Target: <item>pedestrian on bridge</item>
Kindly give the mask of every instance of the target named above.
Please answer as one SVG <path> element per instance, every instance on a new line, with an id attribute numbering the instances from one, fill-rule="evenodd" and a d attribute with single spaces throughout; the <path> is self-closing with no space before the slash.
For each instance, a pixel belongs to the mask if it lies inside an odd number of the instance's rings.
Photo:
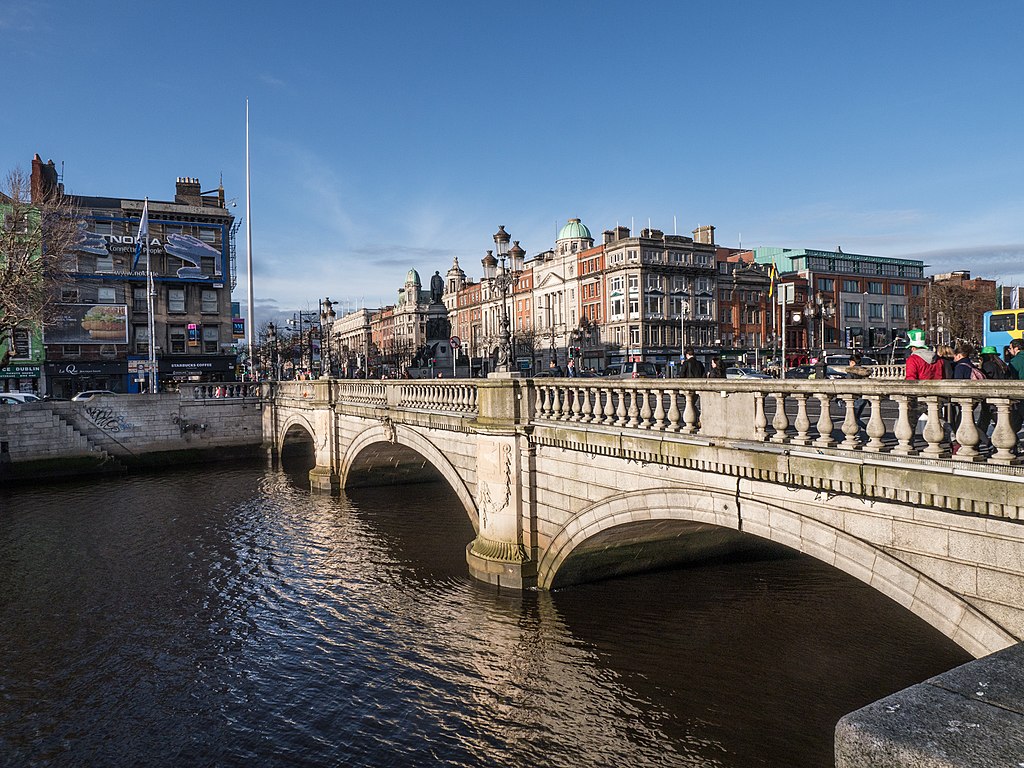
<path id="1" fill-rule="evenodd" d="M 702 362 L 696 358 L 694 347 L 687 347 L 684 352 L 685 358 L 680 370 L 680 376 L 683 378 L 704 378 L 705 374 L 705 368 Z"/>

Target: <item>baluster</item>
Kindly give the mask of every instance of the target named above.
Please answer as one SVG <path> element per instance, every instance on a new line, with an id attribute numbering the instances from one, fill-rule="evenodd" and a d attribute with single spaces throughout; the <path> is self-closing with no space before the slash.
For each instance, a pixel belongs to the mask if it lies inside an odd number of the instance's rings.
<path id="1" fill-rule="evenodd" d="M 855 415 L 855 405 L 858 395 L 851 393 L 842 393 L 840 397 L 844 405 L 844 419 L 842 425 L 842 430 L 845 436 L 839 447 L 848 450 L 858 450 L 861 446 L 861 441 L 859 437 L 860 428 Z"/>
<path id="2" fill-rule="evenodd" d="M 603 387 L 601 391 L 604 397 L 603 412 L 603 418 L 601 423 L 605 425 L 612 425 L 615 421 L 615 409 L 613 405 L 613 390 L 607 387 Z"/>
<path id="3" fill-rule="evenodd" d="M 980 436 L 974 417 L 975 399 L 968 397 L 963 398 L 954 398 L 953 400 L 960 408 L 960 422 L 957 428 L 955 438 L 960 445 L 954 457 L 955 459 L 968 462 L 975 462 L 982 461 L 983 457 L 978 449 Z"/>
<path id="4" fill-rule="evenodd" d="M 554 420 L 560 420 L 562 412 L 561 395 L 561 388 L 556 385 L 551 386 L 552 403 L 551 418 Z"/>
<path id="5" fill-rule="evenodd" d="M 549 415 L 549 387 L 546 385 L 541 385 L 538 387 L 539 391 L 539 396 L 537 400 L 537 416 L 540 418 L 547 418 Z"/>
<path id="6" fill-rule="evenodd" d="M 820 447 L 834 447 L 836 443 L 832 436 L 833 426 L 834 426 L 830 411 L 831 399 L 828 393 L 821 392 L 813 394 L 819 403 L 819 416 L 816 425 L 818 436 L 813 442 L 814 445 Z"/>
<path id="7" fill-rule="evenodd" d="M 668 417 L 669 423 L 668 430 L 672 432 L 678 432 L 680 429 L 680 422 L 681 414 L 678 406 L 679 390 L 669 389 L 670 406 L 668 412 Z"/>
<path id="8" fill-rule="evenodd" d="M 630 403 L 628 410 L 629 419 L 627 425 L 630 427 L 637 427 L 639 423 L 638 417 L 640 412 L 637 406 L 638 389 L 632 387 L 627 390 L 623 390 L 624 393 L 628 391 Z"/>
<path id="9" fill-rule="evenodd" d="M 616 419 L 614 423 L 615 426 L 624 426 L 627 421 L 627 412 L 625 402 L 625 392 L 624 388 L 620 387 L 614 390 L 617 399 L 616 412 Z"/>
<path id="10" fill-rule="evenodd" d="M 940 415 L 941 399 L 938 395 L 927 395 L 922 398 L 927 405 L 927 421 L 923 435 L 926 445 L 922 452 L 924 456 L 931 458 L 946 458 L 951 455 L 948 446 L 945 442 L 945 434 L 944 423 Z"/>
<path id="11" fill-rule="evenodd" d="M 997 421 L 990 441 L 996 450 L 988 460 L 993 463 L 1007 465 L 1017 464 L 1021 461 L 1015 454 L 1017 443 L 1017 436 L 1011 424 L 1011 414 L 1014 401 L 1008 398 L 990 398 L 988 402 L 995 407 L 997 414 Z"/>
<path id="12" fill-rule="evenodd" d="M 794 423 L 796 434 L 792 441 L 795 445 L 809 445 L 812 441 L 809 435 L 810 422 L 807 413 L 807 393 L 797 392 L 792 394 L 797 404 L 797 414 Z"/>
<path id="13" fill-rule="evenodd" d="M 915 424 L 911 424 L 912 410 L 910 406 L 911 396 L 903 394 L 891 395 L 898 405 L 898 413 L 896 423 L 894 427 L 894 433 L 898 443 L 892 450 L 892 454 L 903 455 L 917 455 L 917 449 L 912 445 L 915 432 Z"/>
<path id="14" fill-rule="evenodd" d="M 653 420 L 652 429 L 660 431 L 664 431 L 666 425 L 664 403 L 664 390 L 659 388 L 650 390 L 654 396 L 655 406 L 653 416 Z"/>
<path id="15" fill-rule="evenodd" d="M 766 434 L 767 420 L 765 415 L 764 404 L 764 395 L 760 392 L 755 392 L 754 396 L 755 400 L 754 426 L 755 430 L 755 435 L 759 440 L 764 441 Z"/>
<path id="16" fill-rule="evenodd" d="M 643 397 L 643 405 L 640 412 L 640 422 L 639 426 L 644 429 L 650 429 L 653 411 L 651 405 L 651 396 L 649 390 L 638 388 L 636 391 L 638 395 L 642 393 Z"/>
<path id="17" fill-rule="evenodd" d="M 768 393 L 774 399 L 775 405 L 775 413 L 772 420 L 772 425 L 775 431 L 770 440 L 774 442 L 782 443 L 790 441 L 787 432 L 790 425 L 789 418 L 785 411 L 785 395 L 781 392 Z"/>
<path id="18" fill-rule="evenodd" d="M 562 416 L 562 420 L 567 421 L 571 421 L 573 417 L 573 409 L 575 405 L 575 394 L 572 389 L 565 385 L 560 385 L 560 392 L 563 399 Z"/>
<path id="19" fill-rule="evenodd" d="M 883 440 L 886 431 L 884 422 L 881 415 L 881 395 L 864 395 L 865 399 L 868 400 L 870 408 L 870 416 L 866 426 L 866 430 L 869 440 L 864 447 L 865 450 L 871 452 L 882 452 L 885 446 Z"/>
<path id="20" fill-rule="evenodd" d="M 683 414 L 684 426 L 682 430 L 683 434 L 695 434 L 698 429 L 698 417 L 697 410 L 695 406 L 695 393 L 688 389 L 685 393 L 685 405 Z"/>
<path id="21" fill-rule="evenodd" d="M 575 387 L 573 387 L 568 390 L 572 393 L 573 400 L 571 421 L 577 422 L 581 422 L 582 406 L 580 394 L 582 390 Z"/>
<path id="22" fill-rule="evenodd" d="M 592 396 L 593 392 L 587 385 L 580 388 L 583 401 L 582 406 L 582 417 L 581 422 L 588 423 L 595 421 L 594 409 L 592 405 Z M 600 412 L 600 404 L 598 403 L 597 411 Z"/>

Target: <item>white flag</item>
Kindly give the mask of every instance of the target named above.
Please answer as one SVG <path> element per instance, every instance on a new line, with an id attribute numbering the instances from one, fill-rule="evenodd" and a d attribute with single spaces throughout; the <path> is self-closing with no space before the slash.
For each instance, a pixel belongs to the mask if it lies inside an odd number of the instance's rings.
<path id="1" fill-rule="evenodd" d="M 145 243 L 148 239 L 149 235 L 148 208 L 148 198 L 146 198 L 140 222 L 139 231 L 136 246 L 133 266 L 133 270 L 137 269 L 140 257 Z M 147 258 L 147 268 L 148 266 L 148 256 Z"/>

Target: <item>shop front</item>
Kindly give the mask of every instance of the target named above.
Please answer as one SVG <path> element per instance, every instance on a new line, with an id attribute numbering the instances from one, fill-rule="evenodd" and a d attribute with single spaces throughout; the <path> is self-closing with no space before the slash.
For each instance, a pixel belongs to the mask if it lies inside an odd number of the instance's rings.
<path id="1" fill-rule="evenodd" d="M 128 365 L 126 359 L 117 361 L 65 361 L 45 364 L 47 394 L 57 399 L 69 399 L 79 392 L 90 390 L 108 390 L 122 393 L 127 391 Z"/>
<path id="2" fill-rule="evenodd" d="M 164 356 L 159 359 L 158 366 L 161 389 L 175 388 L 180 383 L 232 382 L 236 381 L 236 355 L 226 355 Z"/>
<path id="3" fill-rule="evenodd" d="M 40 394 L 40 381 L 42 366 L 38 364 L 22 363 L 15 363 L 0 369 L 0 391 L 33 393 Z"/>

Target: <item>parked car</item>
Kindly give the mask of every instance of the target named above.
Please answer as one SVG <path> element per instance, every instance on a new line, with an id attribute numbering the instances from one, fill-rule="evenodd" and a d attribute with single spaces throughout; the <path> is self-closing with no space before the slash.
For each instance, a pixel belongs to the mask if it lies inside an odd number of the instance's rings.
<path id="1" fill-rule="evenodd" d="M 847 367 L 850 363 L 851 355 L 847 353 L 840 353 L 836 354 L 830 354 L 826 355 L 826 363 L 831 366 L 842 367 Z M 865 366 L 876 365 L 877 361 L 871 357 L 863 355 L 861 359 L 860 364 Z"/>
<path id="2" fill-rule="evenodd" d="M 786 371 L 786 379 L 809 379 L 814 372 L 816 366 L 812 365 L 802 365 L 790 369 Z M 849 378 L 849 374 L 841 368 L 831 366 L 827 366 L 827 379 L 842 379 Z"/>
<path id="3" fill-rule="evenodd" d="M 768 379 L 773 378 L 769 375 L 752 368 L 738 367 L 726 367 L 726 379 Z"/>
<path id="4" fill-rule="evenodd" d="M 606 375 L 612 378 L 620 379 L 643 378 L 658 378 L 659 376 L 656 366 L 650 362 L 628 362 L 606 368 Z"/>
<path id="5" fill-rule="evenodd" d="M 0 392 L 0 394 L 6 398 L 8 402 L 11 401 L 18 403 L 35 402 L 41 401 L 40 397 L 32 393 L 13 392 Z"/>
<path id="6" fill-rule="evenodd" d="M 79 393 L 72 397 L 72 401 L 87 401 L 92 399 L 96 396 L 116 396 L 120 394 L 109 390 L 88 390 Z"/>

